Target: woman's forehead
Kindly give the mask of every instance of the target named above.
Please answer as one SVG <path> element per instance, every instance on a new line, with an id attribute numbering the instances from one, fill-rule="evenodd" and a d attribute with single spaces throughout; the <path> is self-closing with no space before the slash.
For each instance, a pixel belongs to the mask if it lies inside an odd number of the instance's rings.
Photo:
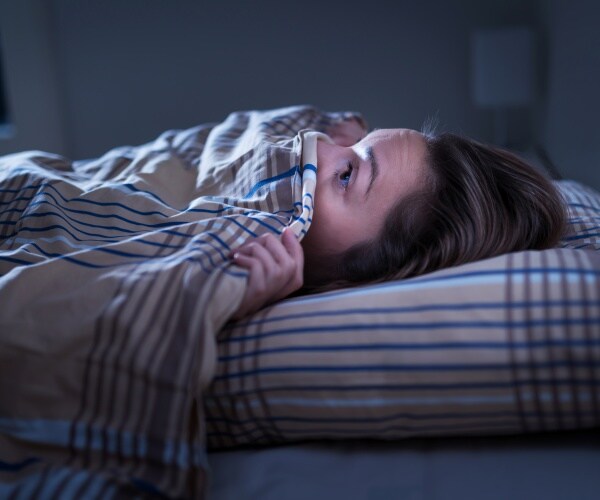
<path id="1" fill-rule="evenodd" d="M 370 146 L 374 155 L 378 160 L 383 172 L 388 171 L 401 178 L 406 185 L 419 185 L 423 176 L 426 160 L 426 139 L 420 132 L 410 129 L 380 129 L 373 132 L 373 136 L 368 135 L 365 146 Z"/>
<path id="2" fill-rule="evenodd" d="M 376 129 L 369 134 L 368 137 L 373 140 L 383 140 L 392 138 L 396 138 L 400 139 L 405 138 L 415 138 L 422 135 L 421 133 L 417 131 L 412 129 L 402 128 L 392 128 L 388 129 Z"/>
<path id="3" fill-rule="evenodd" d="M 420 156 L 424 153 L 425 147 L 425 138 L 420 132 L 410 129 L 377 129 L 369 134 L 366 138 L 368 143 L 377 149 L 385 151 L 389 155 L 397 158 L 400 156 L 407 160 L 406 156 L 411 156 L 415 155 Z M 414 161 L 416 158 L 410 158 Z"/>

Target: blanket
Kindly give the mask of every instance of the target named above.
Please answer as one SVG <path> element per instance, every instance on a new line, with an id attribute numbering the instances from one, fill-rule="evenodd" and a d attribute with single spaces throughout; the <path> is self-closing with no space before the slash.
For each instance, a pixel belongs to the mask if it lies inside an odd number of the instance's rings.
<path id="1" fill-rule="evenodd" d="M 230 250 L 265 232 L 279 233 L 289 225 L 300 238 L 310 226 L 315 176 L 316 135 L 336 122 L 355 116 L 350 113 L 323 113 L 307 105 L 270 111 L 233 113 L 221 123 L 165 132 L 154 141 L 141 146 L 117 148 L 96 159 L 76 161 L 34 150 L 0 158 L 0 497 L 88 498 L 153 494 L 171 497 L 203 497 L 207 476 L 202 392 L 213 378 L 216 362 L 215 336 L 236 310 L 246 289 L 247 271 L 230 264 Z"/>

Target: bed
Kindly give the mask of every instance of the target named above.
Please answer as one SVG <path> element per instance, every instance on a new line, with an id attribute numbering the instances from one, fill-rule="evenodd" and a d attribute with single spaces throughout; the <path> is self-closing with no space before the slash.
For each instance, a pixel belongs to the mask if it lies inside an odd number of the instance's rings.
<path id="1" fill-rule="evenodd" d="M 286 300 L 235 323 L 228 321 L 242 297 L 246 274 L 231 264 L 227 253 L 249 237 L 290 227 L 300 236 L 309 229 L 314 188 L 314 130 L 324 132 L 336 121 L 363 118 L 353 113 L 324 113 L 308 105 L 268 111 L 235 112 L 222 122 L 166 133 L 147 145 L 117 148 L 96 159 L 76 161 L 37 151 L 3 157 L 0 167 L 0 495 L 73 497 L 150 496 L 228 498 L 432 498 L 525 496 L 536 488 L 552 499 L 573 486 L 583 499 L 598 486 L 593 468 L 600 464 L 597 427 L 600 422 L 600 194 L 574 181 L 556 181 L 569 207 L 569 227 L 558 248 L 509 254 L 406 280 Z M 557 473 L 539 490 L 541 469 Z M 520 474 L 523 462 L 531 468 L 531 475 Z"/>
<path id="2" fill-rule="evenodd" d="M 211 454 L 212 476 L 209 499 L 281 499 L 298 500 L 310 498 L 321 499 L 368 499 L 377 500 L 400 499 L 458 499 L 523 500 L 535 498 L 558 500 L 573 498 L 584 500 L 597 499 L 600 485 L 598 474 L 600 435 L 597 431 L 574 431 L 570 433 L 552 433 L 521 436 L 414 439 L 394 443 L 388 442 L 360 441 L 297 444 L 274 447 L 251 448 Z"/>

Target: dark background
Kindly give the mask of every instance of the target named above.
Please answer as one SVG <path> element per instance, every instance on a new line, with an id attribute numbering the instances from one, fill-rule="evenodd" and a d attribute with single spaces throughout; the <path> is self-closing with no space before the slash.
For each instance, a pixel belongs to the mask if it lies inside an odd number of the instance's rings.
<path id="1" fill-rule="evenodd" d="M 236 0 L 2 0 L 0 12 L 0 41 L 7 119 L 0 131 L 0 154 L 27 149 L 42 149 L 78 159 L 96 156 L 115 146 L 148 142 L 165 130 L 223 119 L 230 111 L 309 103 L 327 110 L 361 110 L 372 127 L 420 127 L 427 117 L 437 116 L 444 129 L 471 135 L 483 141 L 493 141 L 492 111 L 479 108 L 472 101 L 470 39 L 474 29 L 528 25 L 537 36 L 536 97 L 530 108 L 514 109 L 509 114 L 510 143 L 518 150 L 529 150 L 535 143 L 542 146 L 563 175 L 600 188 L 600 128 L 597 123 L 600 106 L 600 3 L 593 0 L 414 1 Z"/>

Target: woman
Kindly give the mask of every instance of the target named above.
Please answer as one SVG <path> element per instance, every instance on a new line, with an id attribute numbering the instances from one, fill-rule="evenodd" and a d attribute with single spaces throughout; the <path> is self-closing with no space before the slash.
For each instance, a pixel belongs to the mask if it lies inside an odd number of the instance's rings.
<path id="1" fill-rule="evenodd" d="M 364 137 L 362 127 L 352 120 L 329 132 L 333 142 L 319 141 L 317 147 L 317 187 L 315 193 L 315 213 L 309 232 L 301 244 L 290 231 L 284 231 L 281 240 L 272 235 L 265 235 L 243 245 L 232 254 L 233 262 L 250 271 L 247 292 L 234 318 L 239 319 L 302 288 L 306 291 L 317 291 L 414 276 L 439 269 L 518 250 L 550 248 L 556 244 L 564 231 L 565 217 L 562 200 L 552 183 L 536 170 L 509 152 L 452 134 L 440 134 L 403 129 L 376 130 Z"/>

